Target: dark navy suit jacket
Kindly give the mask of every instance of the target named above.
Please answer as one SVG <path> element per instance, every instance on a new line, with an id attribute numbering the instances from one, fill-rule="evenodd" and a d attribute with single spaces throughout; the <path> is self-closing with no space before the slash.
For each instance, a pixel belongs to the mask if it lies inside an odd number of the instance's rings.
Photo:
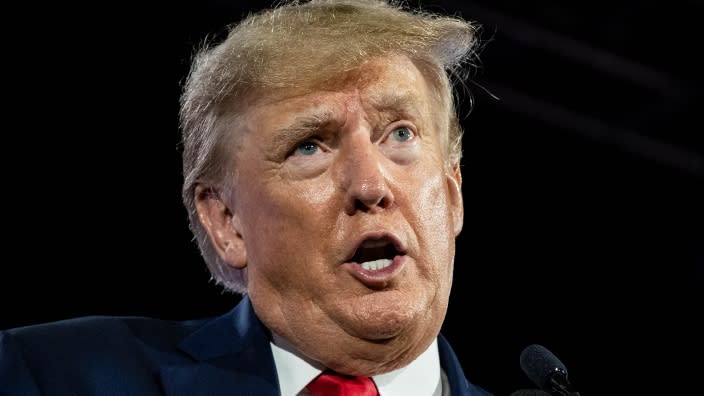
<path id="1" fill-rule="evenodd" d="M 209 319 L 181 322 L 132 317 L 88 317 L 7 330 L 0 333 L 0 396 L 144 396 L 153 395 L 184 396 L 279 396 L 279 389 L 276 370 L 271 350 L 269 333 L 255 315 L 246 296 L 233 310 L 224 315 Z M 440 335 L 438 342 L 441 364 L 449 380 L 452 396 L 488 396 L 484 390 L 468 382 L 454 353 L 445 339 Z"/>

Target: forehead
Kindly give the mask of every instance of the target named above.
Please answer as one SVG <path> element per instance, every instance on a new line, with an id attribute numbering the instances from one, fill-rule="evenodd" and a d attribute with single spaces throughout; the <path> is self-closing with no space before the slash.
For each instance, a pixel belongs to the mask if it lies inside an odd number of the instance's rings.
<path id="1" fill-rule="evenodd" d="M 405 56 L 393 56 L 391 57 L 379 58 L 371 60 L 354 69 L 339 76 L 339 80 L 332 82 L 331 87 L 335 90 L 358 89 L 366 98 L 372 102 L 384 103 L 386 99 L 396 96 L 416 96 L 416 99 L 423 100 L 429 94 L 426 79 L 416 65 Z"/>
<path id="2" fill-rule="evenodd" d="M 365 104 L 379 110 L 394 110 L 413 109 L 420 112 L 429 106 L 438 104 L 439 93 L 416 65 L 408 57 L 398 55 L 372 59 L 353 69 L 339 73 L 321 84 L 311 85 L 301 84 L 297 87 L 292 87 L 263 90 L 254 96 L 250 110 L 266 108 L 278 111 L 295 110 L 295 108 L 324 106 L 331 97 L 356 96 Z"/>

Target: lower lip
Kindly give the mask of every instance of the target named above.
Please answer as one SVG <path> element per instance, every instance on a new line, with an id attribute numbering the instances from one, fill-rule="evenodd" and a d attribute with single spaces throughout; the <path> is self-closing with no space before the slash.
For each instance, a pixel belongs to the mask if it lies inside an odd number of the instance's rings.
<path id="1" fill-rule="evenodd" d="M 382 288 L 387 286 L 392 281 L 395 276 L 399 274 L 408 260 L 406 255 L 396 255 L 389 266 L 379 270 L 366 270 L 359 264 L 355 262 L 349 262 L 344 264 L 344 267 L 357 279 L 362 283 L 371 288 Z"/>

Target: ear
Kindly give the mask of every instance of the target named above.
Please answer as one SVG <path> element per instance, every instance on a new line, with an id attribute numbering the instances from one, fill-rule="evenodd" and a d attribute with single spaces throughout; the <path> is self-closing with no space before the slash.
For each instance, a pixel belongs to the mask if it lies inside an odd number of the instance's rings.
<path id="1" fill-rule="evenodd" d="M 453 228 L 456 237 L 458 236 L 462 229 L 463 225 L 464 209 L 462 191 L 462 178 L 460 164 L 459 163 L 451 165 L 448 169 L 447 179 L 448 187 L 448 193 L 450 200 L 452 214 Z"/>
<path id="2" fill-rule="evenodd" d="M 245 268 L 247 263 L 245 243 L 241 233 L 238 219 L 233 213 L 221 196 L 214 188 L 200 184 L 195 187 L 195 204 L 199 219 L 208 234 L 211 243 L 217 253 L 223 261 L 234 268 L 239 269 Z"/>

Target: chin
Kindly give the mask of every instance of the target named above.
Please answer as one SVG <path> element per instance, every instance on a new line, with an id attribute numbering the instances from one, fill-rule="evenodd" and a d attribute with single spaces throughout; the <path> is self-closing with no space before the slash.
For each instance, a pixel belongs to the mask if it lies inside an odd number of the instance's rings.
<path id="1" fill-rule="evenodd" d="M 411 362 L 425 350 L 437 334 L 429 328 L 402 329 L 396 335 L 388 336 L 377 329 L 369 329 L 365 339 L 353 337 L 349 342 L 337 342 L 336 347 L 336 352 L 332 354 L 326 353 L 325 365 L 337 371 L 357 375 L 364 375 L 368 376 L 386 373 L 405 366 Z"/>
<path id="2" fill-rule="evenodd" d="M 413 337 L 413 333 L 423 333 L 431 324 L 432 316 L 426 305 L 413 303 L 404 298 L 405 295 L 393 296 L 388 293 L 379 293 L 372 296 L 368 296 L 362 304 L 353 304 L 354 310 L 347 318 L 347 323 L 340 323 L 344 327 L 348 327 L 350 334 L 365 340 L 376 342 L 390 341 L 399 337 Z"/>
<path id="3" fill-rule="evenodd" d="M 406 320 L 402 320 L 398 318 L 390 317 L 391 318 L 380 319 L 356 325 L 355 333 L 362 339 L 375 342 L 393 341 L 393 339 L 403 335 L 408 332 L 411 324 Z"/>

